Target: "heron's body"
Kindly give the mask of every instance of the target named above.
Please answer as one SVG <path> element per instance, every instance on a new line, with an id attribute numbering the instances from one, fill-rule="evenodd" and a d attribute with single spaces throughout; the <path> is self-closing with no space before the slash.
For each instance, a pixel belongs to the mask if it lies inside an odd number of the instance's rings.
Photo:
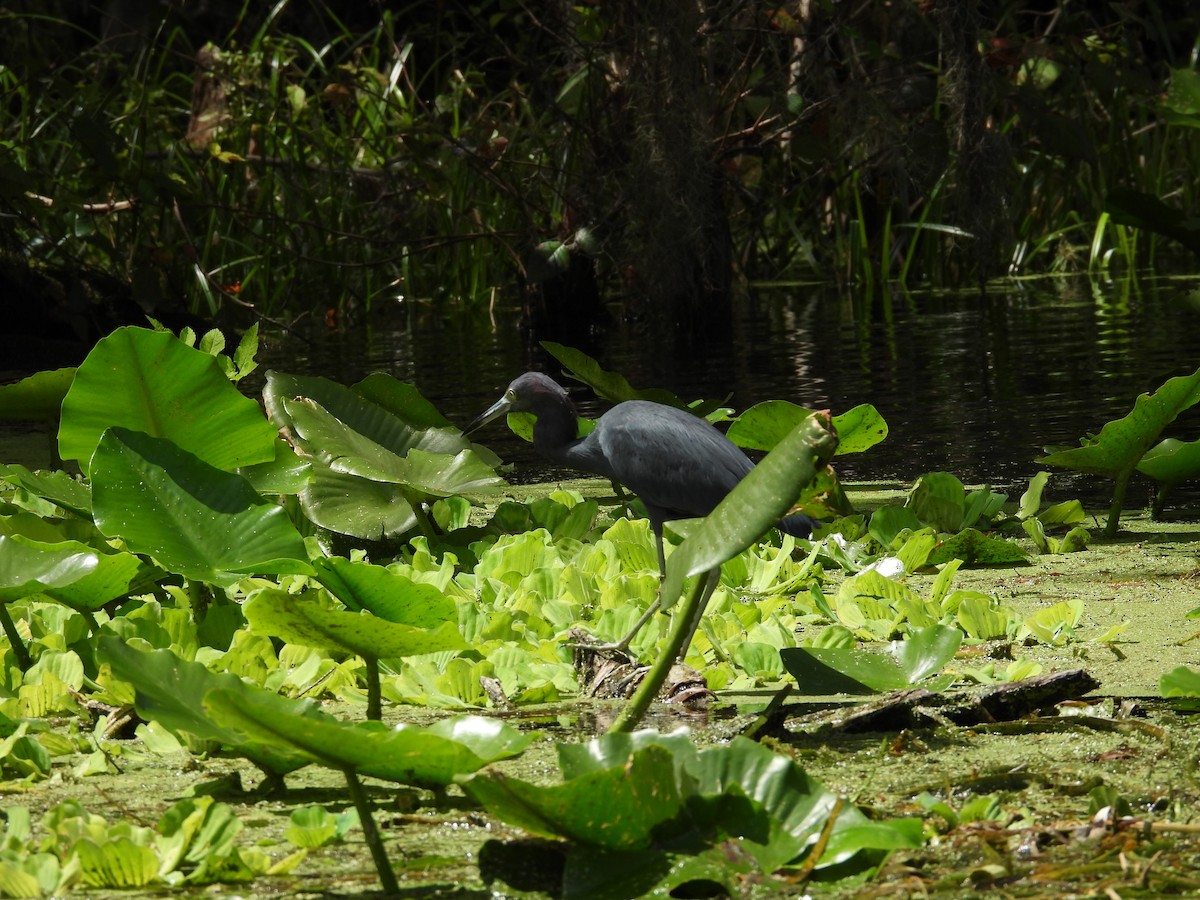
<path id="1" fill-rule="evenodd" d="M 641 498 L 653 525 L 657 531 L 665 520 L 706 516 L 754 466 L 747 456 L 714 427 L 690 413 L 651 401 L 625 401 L 605 413 L 587 437 L 566 444 L 539 426 L 545 419 L 540 415 L 534 433 L 534 447 L 547 458 L 614 480 Z"/>
<path id="2" fill-rule="evenodd" d="M 574 405 L 564 388 L 542 373 L 528 372 L 513 380 L 503 397 L 465 430 L 470 431 L 508 412 L 526 411 L 536 416 L 533 434 L 535 450 L 550 460 L 616 481 L 641 498 L 657 540 L 660 564 L 666 571 L 661 532 L 664 521 L 707 516 L 754 467 L 752 460 L 709 422 L 683 410 L 650 401 L 633 400 L 620 403 L 601 416 L 590 435 L 578 438 L 578 416 Z M 797 536 L 808 536 L 815 523 L 810 518 L 796 513 L 779 522 L 779 528 Z M 719 569 L 710 574 L 708 592 L 715 588 Z M 625 648 L 642 622 L 617 646 Z"/>

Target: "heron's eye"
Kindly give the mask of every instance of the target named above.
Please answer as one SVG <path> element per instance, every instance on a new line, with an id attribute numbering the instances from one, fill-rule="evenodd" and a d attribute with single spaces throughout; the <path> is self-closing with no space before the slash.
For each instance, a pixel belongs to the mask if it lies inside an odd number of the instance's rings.
<path id="1" fill-rule="evenodd" d="M 505 398 L 511 402 L 516 400 L 516 392 L 510 389 L 506 391 Z"/>

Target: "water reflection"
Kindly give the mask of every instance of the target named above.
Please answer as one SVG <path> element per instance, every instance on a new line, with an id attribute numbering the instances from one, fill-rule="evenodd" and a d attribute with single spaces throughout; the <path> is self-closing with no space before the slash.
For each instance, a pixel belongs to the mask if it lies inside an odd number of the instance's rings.
<path id="1" fill-rule="evenodd" d="M 838 412 L 871 401 L 890 423 L 890 438 L 868 453 L 838 461 L 844 477 L 860 480 L 910 480 L 925 470 L 947 470 L 966 480 L 1018 491 L 1038 468 L 1034 462 L 1045 445 L 1069 445 L 1130 408 L 1136 395 L 1172 375 L 1200 366 L 1200 316 L 1190 304 L 1174 302 L 1189 286 L 1182 283 L 1056 281 L 979 294 L 862 299 L 846 298 L 820 287 L 760 293 L 742 306 L 730 332 L 703 346 L 682 346 L 618 324 L 596 333 L 590 353 L 637 385 L 666 387 L 685 397 L 725 397 L 739 410 L 763 399 L 781 398 Z M 429 313 L 413 313 L 342 332 L 310 334 L 312 345 L 281 337 L 261 353 L 265 366 L 324 375 L 348 384 L 379 368 L 413 382 L 451 418 L 462 423 L 491 403 L 512 377 L 530 367 L 559 373 L 553 361 L 521 327 L 516 309 L 496 311 L 496 330 L 484 319 L 453 322 Z M 497 428 L 486 439 L 500 454 L 517 464 L 520 481 L 548 474 L 527 445 Z M 1063 474 L 1057 481 L 1061 493 L 1103 499 L 1104 484 Z M 585 414 L 604 410 L 581 389 L 577 397 Z M 1180 438 L 1196 438 L 1194 421 L 1174 430 Z"/>

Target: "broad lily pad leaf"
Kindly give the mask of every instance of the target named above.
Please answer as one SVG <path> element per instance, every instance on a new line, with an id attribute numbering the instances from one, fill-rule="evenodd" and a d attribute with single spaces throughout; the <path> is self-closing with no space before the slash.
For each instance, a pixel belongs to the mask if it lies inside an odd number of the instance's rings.
<path id="1" fill-rule="evenodd" d="M 428 452 L 416 446 L 409 447 L 403 455 L 395 453 L 354 430 L 308 397 L 283 401 L 283 406 L 291 420 L 294 434 L 302 439 L 306 448 L 335 472 L 353 475 L 368 480 L 399 485 L 411 496 L 441 497 L 482 492 L 496 488 L 502 483 L 492 468 L 470 449 L 461 449 L 452 455 L 444 452 Z"/>
<path id="2" fill-rule="evenodd" d="M 351 653 L 368 659 L 397 658 L 449 650 L 461 650 L 467 647 L 454 621 L 443 621 L 438 627 L 429 629 L 394 623 L 371 614 L 324 608 L 318 603 L 302 600 L 282 590 L 266 589 L 255 593 L 242 607 L 252 630 L 293 643 L 342 654 Z"/>
<path id="3" fill-rule="evenodd" d="M 57 419 L 64 399 L 74 379 L 76 369 L 72 367 L 39 372 L 11 384 L 0 385 L 0 420 L 38 420 Z"/>
<path id="4" fill-rule="evenodd" d="M 814 694 L 847 692 L 862 693 L 905 690 L 923 681 L 938 672 L 956 653 L 964 636 L 958 629 L 940 625 L 933 625 L 923 629 L 914 630 L 906 640 L 892 642 L 885 653 L 857 649 L 809 648 L 786 648 L 780 651 L 785 666 L 805 692 Z M 947 685 L 924 685 L 936 690 Z"/>
<path id="5" fill-rule="evenodd" d="M 770 450 L 812 411 L 785 400 L 769 400 L 752 406 L 740 415 L 729 428 L 727 435 L 731 441 L 747 449 Z M 839 441 L 836 455 L 862 452 L 884 440 L 888 433 L 888 427 L 884 419 L 871 404 L 861 404 L 842 414 L 833 417 L 833 425 Z"/>
<path id="6" fill-rule="evenodd" d="M 398 537 L 413 528 L 417 520 L 413 508 L 404 495 L 404 488 L 398 485 L 373 481 L 348 474 L 335 472 L 326 466 L 318 464 L 311 467 L 311 481 L 299 495 L 304 514 L 317 525 L 335 532 L 366 540 L 377 541 Z"/>
<path id="7" fill-rule="evenodd" d="M 260 742 L 288 746 L 324 766 L 406 784 L 443 786 L 492 762 L 520 754 L 532 739 L 532 735 L 524 735 L 495 719 L 473 716 L 444 720 L 427 728 L 404 726 L 393 729 L 371 722 L 350 725 L 326 714 L 296 715 L 297 702 L 265 691 L 216 690 L 206 695 L 203 706 L 220 726 L 242 732 L 246 737 Z"/>
<path id="8" fill-rule="evenodd" d="M 912 532 L 920 531 L 924 524 L 914 511 L 908 507 L 887 506 L 879 508 L 872 514 L 869 525 L 869 531 L 884 550 L 893 549 L 893 544 L 902 531 L 908 530 Z"/>
<path id="9" fill-rule="evenodd" d="M 559 785 L 541 786 L 490 769 L 463 783 L 463 789 L 492 813 L 508 823 L 540 836 L 568 839 L 609 849 L 632 850 L 650 848 L 655 831 L 680 815 L 685 801 L 677 784 L 676 765 L 669 750 L 660 746 L 648 746 L 631 754 L 624 765 L 588 772 Z"/>
<path id="10" fill-rule="evenodd" d="M 669 889 L 698 875 L 680 876 L 669 863 L 682 864 L 681 849 L 696 857 L 717 846 L 759 878 L 800 857 L 817 838 L 837 805 L 837 798 L 790 760 L 741 737 L 727 745 L 700 750 L 679 747 L 680 735 L 608 734 L 581 749 L 560 748 L 563 783 L 540 787 L 489 769 L 461 781 L 464 791 L 501 819 L 542 836 L 569 839 L 576 845 L 569 850 L 564 896 L 664 896 Z M 858 850 L 921 846 L 920 822 L 916 827 L 861 839 L 848 835 L 835 854 L 824 853 L 819 866 L 844 862 Z M 856 807 L 844 807 L 833 829 L 834 835 L 868 824 Z M 612 891 L 599 883 L 589 861 L 598 853 L 607 861 L 615 887 Z"/>
<path id="11" fill-rule="evenodd" d="M 1181 697 L 1186 698 L 1200 698 L 1200 672 L 1184 666 L 1179 666 L 1160 676 L 1160 693 L 1165 698 Z"/>
<path id="12" fill-rule="evenodd" d="M 412 504 L 437 497 L 483 492 L 499 487 L 503 483 L 494 472 L 495 454 L 473 445 L 454 427 L 415 427 L 413 421 L 426 422 L 432 417 L 427 402 L 396 412 L 409 392 L 378 377 L 364 388 L 376 401 L 324 378 L 295 376 L 270 371 L 263 397 L 272 422 L 286 431 L 297 451 L 313 461 L 312 482 L 299 496 L 306 515 L 317 524 L 340 533 L 373 540 L 398 536 L 418 523 Z"/>
<path id="13" fill-rule="evenodd" d="M 368 384 L 368 393 L 373 396 L 381 396 L 387 405 L 382 405 L 352 389 L 318 376 L 298 376 L 272 371 L 268 373 L 263 395 L 269 417 L 278 427 L 291 429 L 293 424 L 285 403 L 300 397 L 306 398 L 353 432 L 390 453 L 402 457 L 414 447 L 428 453 L 455 455 L 474 446 L 457 428 L 418 426 L 413 423 L 426 421 L 430 414 L 424 406 L 405 414 L 394 412 L 389 406 L 398 401 L 394 393 L 399 389 L 385 388 L 381 381 Z M 335 451 L 305 443 L 302 435 L 293 435 L 301 440 L 301 449 L 312 457 Z"/>
<path id="14" fill-rule="evenodd" d="M 790 510 L 801 493 L 826 466 L 837 448 L 837 437 L 828 429 L 828 416 L 813 414 L 798 426 L 747 475 L 668 557 L 666 575 L 661 590 L 662 608 L 667 609 L 679 599 L 686 578 L 712 570 L 747 548 Z"/>
<path id="15" fill-rule="evenodd" d="M 75 460 L 89 473 L 91 457 L 106 429 L 116 426 L 170 440 L 215 468 L 225 471 L 273 459 L 276 432 L 255 402 L 239 393 L 210 354 L 191 348 L 168 333 L 133 327 L 122 327 L 97 343 L 79 368 L 62 405 L 59 445 L 61 457 Z"/>
<path id="16" fill-rule="evenodd" d="M 414 582 L 406 576 L 383 567 L 338 557 L 316 559 L 313 564 L 317 578 L 326 589 L 352 610 L 366 610 L 387 621 L 424 629 L 434 629 L 446 623 L 457 621 L 457 605 L 431 584 Z"/>
<path id="17" fill-rule="evenodd" d="M 95 569 L 76 581 L 55 587 L 48 586 L 40 593 L 77 610 L 97 610 L 116 599 L 130 594 L 143 585 L 148 589 L 157 576 L 161 577 L 166 574 L 148 565 L 132 553 L 106 551 L 97 554 L 97 565 Z M 69 541 L 62 544 L 40 544 L 46 551 L 51 552 L 73 546 L 81 552 L 92 551 L 90 547 L 74 541 Z"/>
<path id="18" fill-rule="evenodd" d="M 299 456 L 292 447 L 278 437 L 275 442 L 276 453 L 274 459 L 254 465 L 239 467 L 237 471 L 261 494 L 278 494 L 285 495 L 298 494 L 308 486 L 312 480 L 310 463 Z"/>
<path id="19" fill-rule="evenodd" d="M 239 574 L 311 573 L 303 542 L 281 506 L 264 501 L 242 476 L 219 470 L 166 440 L 116 427 L 105 432 L 93 458 L 93 502 L 96 525 L 105 535 L 122 538 L 133 551 L 154 557 L 167 568 L 190 578 L 223 584 L 235 581 Z"/>
<path id="20" fill-rule="evenodd" d="M 62 471 L 46 471 L 32 472 L 22 466 L 14 464 L 0 467 L 0 479 L 71 512 L 86 518 L 91 518 L 91 494 L 89 485 Z"/>
<path id="21" fill-rule="evenodd" d="M 1171 438 L 1162 441 L 1144 454 L 1135 469 L 1160 483 L 1154 506 L 1156 514 L 1161 512 L 1166 496 L 1175 485 L 1200 476 L 1200 440 L 1185 442 Z"/>
<path id="22" fill-rule="evenodd" d="M 1200 368 L 1193 374 L 1169 379 L 1154 392 L 1141 394 L 1136 400 L 1132 411 L 1124 417 L 1105 424 L 1098 435 L 1083 439 L 1081 447 L 1058 451 L 1042 458 L 1041 462 L 1085 472 L 1092 472 L 1112 476 L 1115 481 L 1114 495 L 1106 530 L 1110 536 L 1116 533 L 1128 478 L 1145 453 L 1158 438 L 1162 430 L 1180 413 L 1200 400 Z"/>
<path id="23" fill-rule="evenodd" d="M 906 501 L 906 507 L 911 509 L 923 522 L 935 526 L 939 532 L 958 533 L 964 526 L 964 507 L 966 492 L 962 482 L 955 476 L 941 471 L 922 475 L 914 484 Z"/>
<path id="24" fill-rule="evenodd" d="M 156 722 L 172 731 L 189 733 L 202 739 L 217 742 L 245 757 L 268 773 L 286 774 L 312 762 L 312 758 L 277 740 L 244 735 L 211 719 L 202 705 L 203 697 L 218 689 L 237 697 L 260 695 L 275 696 L 233 675 L 213 673 L 200 663 L 184 661 L 169 650 L 141 651 L 110 635 L 99 638 L 99 659 L 110 666 L 116 678 L 133 684 L 136 692 L 135 706 L 142 719 Z M 296 718 L 320 714 L 315 701 L 288 701 L 288 714 Z"/>
<path id="25" fill-rule="evenodd" d="M 9 602 L 39 593 L 47 589 L 64 588 L 79 581 L 95 572 L 99 564 L 100 552 L 72 540 L 61 544 L 46 544 L 18 536 L 0 535 L 0 602 Z"/>

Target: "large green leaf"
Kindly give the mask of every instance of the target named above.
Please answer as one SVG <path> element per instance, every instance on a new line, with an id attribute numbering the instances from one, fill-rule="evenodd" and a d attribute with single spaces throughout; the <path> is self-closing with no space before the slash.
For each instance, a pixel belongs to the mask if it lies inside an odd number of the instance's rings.
<path id="1" fill-rule="evenodd" d="M 457 622 L 457 605 L 431 584 L 414 582 L 408 577 L 383 567 L 342 557 L 316 559 L 313 564 L 318 580 L 332 594 L 352 610 L 366 610 L 387 621 L 425 629 L 433 629 L 447 622 Z"/>
<path id="2" fill-rule="evenodd" d="M 812 412 L 786 400 L 768 400 L 755 405 L 740 414 L 728 430 L 727 435 L 731 441 L 747 449 L 770 450 Z M 871 404 L 861 404 L 844 413 L 833 417 L 833 425 L 839 440 L 836 456 L 864 451 L 884 440 L 888 433 L 888 427 L 884 419 Z"/>
<path id="3" fill-rule="evenodd" d="M 656 830 L 680 815 L 684 803 L 672 754 L 664 747 L 651 745 L 629 755 L 624 764 L 581 774 L 558 785 L 536 785 L 491 769 L 463 783 L 464 791 L 500 819 L 539 836 L 566 839 L 607 849 L 632 850 L 650 847 Z"/>
<path id="4" fill-rule="evenodd" d="M 416 515 L 401 485 L 372 481 L 348 474 L 335 472 L 319 462 L 312 467 L 310 484 L 298 495 L 305 515 L 316 524 L 331 531 L 365 540 L 378 541 L 402 535 L 416 524 Z"/>
<path id="5" fill-rule="evenodd" d="M 383 376 L 369 378 L 362 386 L 365 395 L 325 379 L 269 372 L 263 397 L 272 420 L 289 435 L 298 452 L 312 459 L 311 481 L 299 495 L 305 514 L 319 526 L 370 541 L 399 536 L 418 522 L 411 503 L 443 496 L 494 489 L 503 483 L 494 473 L 495 455 L 470 443 L 455 427 L 431 427 L 436 411 L 412 388 Z"/>
<path id="6" fill-rule="evenodd" d="M 187 346 L 169 333 L 124 326 L 98 342 L 78 370 L 64 400 L 59 435 L 60 456 L 78 461 L 85 472 L 90 471 L 90 458 L 106 429 L 116 426 L 168 439 L 216 468 L 226 470 L 274 459 L 275 429 L 264 418 L 257 404 L 237 391 L 211 355 Z"/>
<path id="7" fill-rule="evenodd" d="M 111 636 L 102 636 L 98 641 L 99 659 L 110 666 L 115 677 L 134 686 L 136 712 L 147 721 L 155 721 L 171 731 L 186 732 L 204 740 L 216 741 L 245 757 L 269 773 L 284 774 L 311 763 L 311 757 L 277 740 L 245 735 L 210 718 L 202 704 L 204 697 L 217 689 L 241 697 L 268 693 L 228 673 L 213 673 L 200 663 L 184 661 L 169 650 L 142 651 L 127 645 L 124 640 Z M 320 714 L 314 701 L 288 701 L 288 715 L 299 717 Z"/>
<path id="8" fill-rule="evenodd" d="M 420 429 L 436 428 L 440 429 L 453 428 L 453 424 L 429 401 L 423 396 L 413 384 L 399 381 L 389 374 L 375 371 L 353 386 L 353 391 L 369 401 L 402 420 L 413 428 Z"/>
<path id="9" fill-rule="evenodd" d="M 574 843 L 567 860 L 571 896 L 661 896 L 675 865 L 683 864 L 679 853 L 700 854 L 708 846 L 722 846 L 726 865 L 717 862 L 716 875 L 731 863 L 750 864 L 749 876 L 760 879 L 799 857 L 824 829 L 838 798 L 790 760 L 744 738 L 697 752 L 685 735 L 659 736 L 651 731 L 608 735 L 581 747 L 559 746 L 563 783 L 536 786 L 490 768 L 462 781 L 463 790 L 500 819 L 544 837 L 568 839 Z M 842 835 L 835 852 L 822 855 L 821 866 L 842 863 L 859 850 L 921 846 L 921 822 L 887 823 L 879 834 L 862 829 L 868 821 L 855 807 L 846 806 L 834 824 L 833 835 Z M 609 886 L 588 873 L 588 860 L 599 852 L 609 868 Z"/>
<path id="10" fill-rule="evenodd" d="M 263 463 L 238 468 L 238 473 L 247 479 L 258 492 L 264 494 L 298 494 L 310 484 L 312 479 L 311 464 L 299 456 L 292 447 L 281 439 L 277 438 L 275 442 L 276 451 L 274 459 Z"/>
<path id="11" fill-rule="evenodd" d="M 35 594 L 47 589 L 65 588 L 94 573 L 98 567 L 100 553 L 73 540 L 60 544 L 46 544 L 18 536 L 0 535 L 0 602 L 8 602 Z"/>
<path id="12" fill-rule="evenodd" d="M 97 527 L 107 535 L 124 539 L 132 551 L 153 556 L 162 566 L 191 578 L 223 584 L 236 580 L 239 574 L 311 573 L 303 542 L 281 506 L 266 501 L 240 476 L 217 469 L 167 440 L 115 427 L 104 434 L 93 457 L 93 506 Z"/>
<path id="13" fill-rule="evenodd" d="M 906 504 L 923 522 L 935 526 L 939 532 L 957 533 L 964 526 L 964 508 L 966 500 L 966 492 L 962 483 L 956 476 L 943 472 L 934 472 L 921 475 L 910 490 Z"/>
<path id="14" fill-rule="evenodd" d="M 431 414 L 420 404 L 406 416 L 389 407 L 397 402 L 397 388 L 388 388 L 378 381 L 368 383 L 368 393 L 383 400 L 384 405 L 336 382 L 317 376 L 297 376 L 270 370 L 262 393 L 270 419 L 280 428 L 292 428 L 293 424 L 287 403 L 297 398 L 306 398 L 363 439 L 401 458 L 413 447 L 427 452 L 454 455 L 473 446 L 458 429 L 451 427 L 431 427 L 425 424 Z M 342 452 L 342 447 L 327 448 L 308 443 L 303 434 L 294 434 L 301 442 L 303 450 L 310 455 L 319 457 Z"/>
<path id="15" fill-rule="evenodd" d="M 828 420 L 815 412 L 793 429 L 721 502 L 685 539 L 668 558 L 666 575 L 661 590 L 662 606 L 665 610 L 677 602 L 687 577 L 711 571 L 747 548 L 790 510 L 804 488 L 811 483 L 835 452 L 838 438 L 827 428 Z"/>
<path id="16" fill-rule="evenodd" d="M 11 384 L 0 385 L 0 420 L 44 419 L 56 419 L 59 415 L 62 403 L 75 377 L 76 368 L 63 368 L 36 373 Z"/>
<path id="17" fill-rule="evenodd" d="M 45 471 L 31 472 L 25 467 L 15 464 L 6 466 L 0 465 L 0 479 L 78 515 L 91 518 L 91 495 L 89 485 L 63 471 Z"/>
<path id="18" fill-rule="evenodd" d="M 1183 481 L 1200 477 L 1200 440 L 1185 442 L 1169 437 L 1145 452 L 1135 469 L 1160 483 L 1155 505 L 1156 512 L 1160 511 L 1166 496 L 1173 487 Z"/>
<path id="19" fill-rule="evenodd" d="M 496 720 L 475 716 L 442 721 L 425 729 L 407 725 L 391 729 L 378 723 L 347 724 L 329 715 L 296 715 L 297 702 L 260 690 L 217 690 L 206 695 L 203 706 L 220 726 L 235 730 L 259 742 L 288 745 L 321 765 L 407 784 L 443 786 L 494 761 L 521 754 L 532 738 Z"/>
<path id="20" fill-rule="evenodd" d="M 1158 438 L 1164 427 L 1175 419 L 1180 412 L 1193 406 L 1200 398 L 1200 368 L 1190 375 L 1171 378 L 1154 392 L 1141 394 L 1136 400 L 1132 411 L 1123 418 L 1106 423 L 1098 435 L 1085 438 L 1080 447 L 1054 452 L 1039 460 L 1044 463 L 1082 471 L 1109 475 L 1115 479 L 1114 495 L 1106 530 L 1110 536 L 1116 533 L 1128 478 L 1145 453 Z"/>
<path id="21" fill-rule="evenodd" d="M 957 629 L 941 625 L 933 625 L 913 632 L 904 640 L 891 642 L 885 652 L 881 653 L 856 648 L 784 648 L 780 652 L 784 665 L 797 681 L 802 691 L 814 694 L 843 693 L 861 693 L 904 690 L 921 682 L 938 672 L 956 654 L 964 634 Z"/>
<path id="22" fill-rule="evenodd" d="M 96 568 L 78 580 L 58 586 L 46 586 L 42 594 L 73 608 L 81 610 L 94 610 L 99 609 L 115 599 L 126 596 L 136 587 L 141 587 L 152 573 L 164 575 L 131 553 L 106 551 L 98 554 Z M 74 546 L 83 551 L 92 549 L 73 541 L 62 545 L 41 544 L 47 551 Z"/>
<path id="23" fill-rule="evenodd" d="M 254 631 L 294 643 L 342 654 L 351 653 L 368 659 L 397 658 L 449 650 L 461 650 L 467 647 L 454 621 L 444 621 L 436 627 L 426 628 L 394 623 L 371 614 L 326 608 L 315 602 L 302 600 L 282 590 L 266 589 L 255 593 L 243 606 L 244 615 Z"/>
<path id="24" fill-rule="evenodd" d="M 1200 698 L 1200 672 L 1185 666 L 1179 666 L 1160 676 L 1159 686 L 1161 695 L 1165 698 Z"/>
<path id="25" fill-rule="evenodd" d="M 344 423 L 312 399 L 302 397 L 282 402 L 292 424 L 294 434 L 304 442 L 305 449 L 336 472 L 352 475 L 372 481 L 397 484 L 414 496 L 440 497 L 482 492 L 496 488 L 503 483 L 492 468 L 468 448 L 450 452 L 430 452 L 415 445 L 405 447 L 403 454 L 394 452 Z M 428 442 L 442 447 L 444 442 L 439 439 Z"/>
<path id="26" fill-rule="evenodd" d="M 1134 467 L 1158 437 L 1164 427 L 1176 418 L 1178 414 L 1200 400 L 1200 368 L 1193 375 L 1171 378 L 1153 393 L 1143 393 L 1136 399 L 1133 409 L 1125 417 L 1106 423 L 1098 435 L 1084 440 L 1082 446 L 1051 453 L 1039 461 L 1080 471 L 1116 476 Z"/>

